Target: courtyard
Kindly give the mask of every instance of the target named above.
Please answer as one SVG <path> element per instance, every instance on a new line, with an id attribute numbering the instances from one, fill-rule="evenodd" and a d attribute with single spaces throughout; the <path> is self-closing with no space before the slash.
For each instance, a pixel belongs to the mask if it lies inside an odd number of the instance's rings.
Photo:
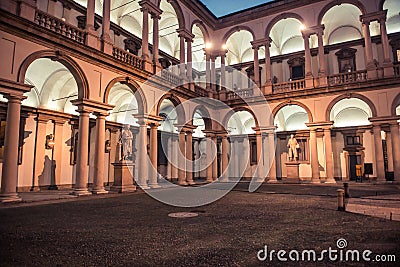
<path id="1" fill-rule="evenodd" d="M 337 244 L 338 239 L 345 239 L 347 243 L 345 249 L 363 251 L 372 250 L 371 259 L 376 255 L 395 255 L 396 259 L 400 259 L 400 222 L 387 219 L 346 212 L 337 211 L 336 191 L 342 185 L 300 185 L 264 184 L 254 193 L 247 192 L 248 183 L 241 182 L 231 192 L 221 199 L 211 204 L 196 208 L 182 208 L 165 205 L 153 199 L 141 191 L 125 194 L 111 194 L 99 196 L 65 198 L 60 199 L 28 201 L 18 204 L 1 204 L 0 209 L 0 266 L 263 266 L 267 265 L 276 266 L 335 266 L 339 264 L 354 266 L 376 265 L 376 262 L 330 261 L 327 256 L 321 262 L 303 261 L 280 262 L 275 254 L 273 260 L 260 261 L 256 254 L 267 246 L 269 251 L 314 250 L 318 253 L 329 248 L 338 249 Z M 366 199 L 373 197 L 390 206 L 399 206 L 399 198 L 385 200 L 387 196 L 399 196 L 400 192 L 398 185 L 372 185 L 350 184 L 350 192 L 352 197 L 349 201 Z M 197 213 L 197 217 L 175 218 L 167 215 L 177 212 L 188 212 Z M 46 194 L 42 192 L 21 194 L 23 199 L 34 194 Z M 396 266 L 395 262 L 385 262 L 380 266 Z"/>

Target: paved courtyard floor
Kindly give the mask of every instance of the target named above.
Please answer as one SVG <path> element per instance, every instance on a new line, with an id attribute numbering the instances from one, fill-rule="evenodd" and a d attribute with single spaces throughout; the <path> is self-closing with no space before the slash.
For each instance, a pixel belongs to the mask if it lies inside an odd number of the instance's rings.
<path id="1" fill-rule="evenodd" d="M 76 198 L 68 195 L 68 191 L 48 191 L 22 194 L 25 203 L 0 205 L 0 266 L 271 266 L 399 266 L 400 256 L 400 222 L 351 212 L 337 212 L 336 189 L 342 185 L 264 185 L 254 193 L 247 193 L 248 183 L 240 183 L 233 191 L 217 202 L 199 208 L 183 208 L 168 206 L 153 199 L 142 192 Z M 386 262 L 380 264 L 376 262 L 330 261 L 327 254 L 322 262 L 301 261 L 297 262 L 279 262 L 275 252 L 272 262 L 268 259 L 264 261 L 257 260 L 257 254 L 261 249 L 290 251 L 315 250 L 319 257 L 322 250 L 337 249 L 338 239 L 345 239 L 348 245 L 340 250 L 359 250 L 360 254 L 365 250 L 372 250 L 371 260 L 375 259 L 375 255 L 395 255 L 397 262 Z M 371 185 L 351 184 L 348 208 L 352 204 L 367 207 L 375 206 L 374 210 L 384 208 L 395 209 L 399 207 L 400 189 L 395 185 Z M 199 216 L 188 218 L 174 218 L 167 215 L 174 212 L 194 212 Z"/>

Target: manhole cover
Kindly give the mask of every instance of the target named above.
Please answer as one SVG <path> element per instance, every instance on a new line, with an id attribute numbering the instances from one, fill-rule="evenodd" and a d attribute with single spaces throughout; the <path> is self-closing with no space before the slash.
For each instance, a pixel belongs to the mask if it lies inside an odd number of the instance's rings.
<path id="1" fill-rule="evenodd" d="M 177 213 L 172 213 L 168 214 L 169 217 L 178 218 L 186 218 L 195 217 L 199 215 L 198 213 L 190 212 L 175 212 Z"/>

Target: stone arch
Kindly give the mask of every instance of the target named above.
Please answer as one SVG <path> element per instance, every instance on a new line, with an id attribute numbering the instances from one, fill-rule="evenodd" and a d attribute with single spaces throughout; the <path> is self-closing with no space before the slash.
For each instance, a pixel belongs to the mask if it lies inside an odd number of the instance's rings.
<path id="1" fill-rule="evenodd" d="M 295 13 L 283 13 L 273 18 L 269 23 L 266 28 L 265 32 L 265 36 L 269 38 L 271 30 L 275 24 L 281 20 L 289 18 L 293 18 L 298 20 L 302 23 L 304 24 L 304 19 L 299 15 Z"/>
<path id="2" fill-rule="evenodd" d="M 223 43 L 226 43 L 229 37 L 234 33 L 242 30 L 247 31 L 252 35 L 253 40 L 256 40 L 255 34 L 251 28 L 247 26 L 240 25 L 232 28 L 227 32 L 226 32 L 222 40 Z"/>
<path id="3" fill-rule="evenodd" d="M 173 104 L 175 106 L 178 118 L 178 124 L 184 124 L 187 122 L 186 117 L 185 111 L 183 107 L 182 103 L 178 97 L 171 93 L 168 93 L 164 95 L 158 100 L 157 105 L 154 116 L 158 116 L 161 110 L 160 111 L 161 105 L 161 103 L 166 99 L 170 100 Z"/>
<path id="4" fill-rule="evenodd" d="M 65 66 L 69 70 L 73 76 L 77 84 L 78 88 L 78 99 L 89 99 L 89 87 L 88 82 L 83 70 L 81 68 L 72 58 L 68 56 L 63 52 L 59 51 L 47 50 L 42 50 L 33 53 L 26 57 L 22 63 L 18 71 L 18 82 L 23 83 L 25 78 L 28 67 L 36 60 L 42 58 L 47 58 L 59 62 Z"/>
<path id="5" fill-rule="evenodd" d="M 392 103 L 391 110 L 391 114 L 392 116 L 396 116 L 396 109 L 398 105 L 399 107 L 400 103 L 400 92 L 394 99 Z"/>
<path id="6" fill-rule="evenodd" d="M 130 88 L 136 99 L 138 104 L 138 113 L 139 115 L 143 115 L 147 113 L 147 102 L 144 94 L 138 83 L 128 77 L 117 77 L 110 81 L 106 87 L 104 94 L 103 102 L 107 104 L 108 104 L 108 97 L 110 92 L 112 88 L 116 83 L 120 83 L 126 85 Z"/>
<path id="7" fill-rule="evenodd" d="M 321 25 L 323 17 L 328 10 L 335 6 L 343 4 L 351 4 L 359 8 L 362 14 L 364 15 L 367 13 L 365 8 L 363 4 L 360 1 L 356 0 L 336 0 L 329 3 L 323 7 L 318 16 L 317 25 Z"/>
<path id="8" fill-rule="evenodd" d="M 325 117 L 327 121 L 330 121 L 330 114 L 332 109 L 335 104 L 341 100 L 349 98 L 355 98 L 359 99 L 363 101 L 368 105 L 371 110 L 373 118 L 377 116 L 377 111 L 375 106 L 371 100 L 365 96 L 356 93 L 352 93 L 350 94 L 340 95 L 330 102 L 326 110 L 326 114 Z"/>
<path id="9" fill-rule="evenodd" d="M 185 29 L 185 18 L 182 10 L 180 6 L 180 5 L 177 0 L 167 0 L 167 1 L 173 8 L 174 9 L 177 16 L 179 27 L 179 29 Z M 157 7 L 159 7 L 160 9 L 161 0 L 157 0 Z"/>
<path id="10" fill-rule="evenodd" d="M 212 121 L 210 115 L 210 114 L 206 108 L 204 107 L 206 106 L 199 104 L 201 105 L 196 106 L 193 111 L 190 118 L 193 119 L 194 115 L 195 115 L 196 111 L 200 111 L 203 115 L 204 116 L 203 118 L 205 125 L 205 129 L 207 130 L 211 130 L 212 128 Z"/>
<path id="11" fill-rule="evenodd" d="M 300 102 L 296 101 L 286 101 L 282 103 L 281 103 L 273 109 L 271 119 L 270 125 L 273 125 L 275 117 L 279 111 L 280 110 L 284 107 L 290 105 L 296 105 L 302 107 L 307 113 L 309 122 L 313 122 L 313 116 L 309 108 L 304 104 Z"/>
<path id="12" fill-rule="evenodd" d="M 226 113 L 222 121 L 222 127 L 228 128 L 227 127 L 228 123 L 230 118 L 231 118 L 233 114 L 239 111 L 246 111 L 250 113 L 253 117 L 255 122 L 256 127 L 259 127 L 259 123 L 257 118 L 254 113 L 253 110 L 247 107 L 241 106 L 243 107 L 236 107 L 232 109 L 229 110 L 227 114 Z"/>
<path id="13" fill-rule="evenodd" d="M 205 25 L 203 21 L 197 19 L 193 21 L 190 28 L 191 33 L 194 25 L 195 25 L 200 28 L 201 31 L 205 40 L 203 41 L 208 42 L 210 41 L 209 33 L 206 26 Z"/>

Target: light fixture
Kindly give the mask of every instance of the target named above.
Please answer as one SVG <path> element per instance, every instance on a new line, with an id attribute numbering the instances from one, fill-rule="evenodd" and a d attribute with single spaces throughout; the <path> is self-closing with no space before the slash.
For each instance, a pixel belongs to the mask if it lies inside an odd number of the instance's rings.
<path id="1" fill-rule="evenodd" d="M 225 44 L 223 44 L 222 47 L 223 50 L 226 50 L 227 49 L 227 45 Z"/>
<path id="2" fill-rule="evenodd" d="M 212 43 L 209 43 L 209 42 L 205 44 L 205 48 L 208 49 L 210 49 L 212 47 Z"/>
<path id="3" fill-rule="evenodd" d="M 306 29 L 306 26 L 303 24 L 301 24 L 299 28 L 300 30 L 301 31 L 302 31 Z"/>

